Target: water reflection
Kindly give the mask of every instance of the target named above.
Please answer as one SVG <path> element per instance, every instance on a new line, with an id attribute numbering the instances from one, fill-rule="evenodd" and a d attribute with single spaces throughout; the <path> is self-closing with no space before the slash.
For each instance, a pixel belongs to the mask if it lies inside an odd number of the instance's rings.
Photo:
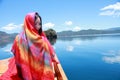
<path id="1" fill-rule="evenodd" d="M 13 43 L 13 39 L 12 41 L 8 41 L 4 40 L 5 41 L 0 42 L 0 48 L 4 48 L 5 47 L 9 44 L 12 44 Z M 50 38 L 52 39 L 47 39 L 50 41 L 51 45 L 54 45 L 56 42 L 57 38 L 52 38 L 54 39 Z"/>
<path id="2" fill-rule="evenodd" d="M 110 37 L 115 38 L 120 38 L 120 35 L 113 35 L 115 36 L 109 35 L 102 35 L 104 36 L 100 35 L 102 36 L 98 35 L 95 35 L 91 36 L 81 36 L 67 37 L 58 37 L 58 41 L 59 40 L 65 41 L 69 41 L 78 40 L 74 42 L 76 43 L 74 44 L 76 44 L 80 45 L 81 43 L 81 41 L 92 41 L 97 39 L 101 37 L 102 38 Z M 0 48 L 2 48 L 6 46 L 11 43 L 13 43 L 13 39 L 9 41 L 7 41 L 5 40 L 0 43 Z M 53 45 L 56 43 L 57 39 L 57 38 L 51 38 L 47 40 L 51 41 L 50 42 L 52 46 Z"/>
<path id="3" fill-rule="evenodd" d="M 79 39 L 79 40 L 83 41 L 90 40 L 88 41 L 92 40 L 90 41 L 97 39 L 101 37 L 104 38 L 108 37 L 115 38 L 119 38 L 120 37 L 120 33 L 119 35 L 97 35 L 85 36 L 78 36 L 66 37 L 58 37 L 59 40 L 67 41 L 71 41 L 75 39 Z"/>
<path id="4" fill-rule="evenodd" d="M 11 48 L 12 44 L 8 44 L 8 45 L 0 49 L 3 50 L 5 52 L 11 52 Z"/>
<path id="5" fill-rule="evenodd" d="M 73 46 L 68 46 L 67 45 L 66 50 L 71 52 L 72 50 L 73 52 L 74 48 Z"/>
<path id="6" fill-rule="evenodd" d="M 75 40 L 75 44 L 78 45 L 82 44 L 82 41 L 80 40 Z"/>
<path id="7" fill-rule="evenodd" d="M 56 51 L 60 61 L 62 65 L 69 80 L 120 80 L 119 74 L 120 74 L 120 40 L 120 36 L 88 36 L 90 37 L 84 36 L 80 37 L 80 36 L 78 37 L 70 37 L 58 38 L 57 43 L 55 45 L 56 47 Z M 113 64 L 110 64 L 111 63 Z"/>
<path id="8" fill-rule="evenodd" d="M 12 51 L 11 53 L 11 48 L 12 44 L 9 44 L 7 45 L 2 48 L 0 48 L 0 60 L 3 59 L 8 58 L 13 56 Z"/>
<path id="9" fill-rule="evenodd" d="M 3 40 L 5 41 L 0 41 L 0 48 L 3 48 L 9 44 L 10 44 L 14 41 L 9 41 Z"/>
<path id="10" fill-rule="evenodd" d="M 120 50 L 117 51 L 111 50 L 106 53 L 104 55 L 103 59 L 105 62 L 113 64 L 114 63 L 120 63 Z"/>
<path id="11" fill-rule="evenodd" d="M 120 37 L 118 36 L 103 36 L 97 37 L 93 36 L 89 37 L 91 36 L 87 37 L 79 37 L 59 38 L 54 40 L 50 40 L 50 43 L 53 45 L 62 66 L 69 80 L 120 80 L 119 73 L 120 75 L 120 41 Z M 0 48 L 3 52 L 4 50 L 3 54 L 1 54 L 0 53 L 0 57 L 6 54 L 8 52 L 9 52 L 10 47 L 9 45 L 9 48 Z M 6 53 L 4 53 L 5 51 Z M 1 50 L 0 52 L 1 53 Z M 115 64 L 116 63 L 118 64 Z"/>
<path id="12" fill-rule="evenodd" d="M 75 39 L 86 40 L 93 40 L 97 38 L 99 36 L 78 36 L 80 37 L 76 36 L 78 37 L 74 36 L 76 37 L 58 37 L 59 40 L 67 41 L 71 41 Z"/>
<path id="13" fill-rule="evenodd" d="M 57 38 L 51 38 L 49 39 L 48 39 L 52 46 L 53 45 L 56 43 Z"/>

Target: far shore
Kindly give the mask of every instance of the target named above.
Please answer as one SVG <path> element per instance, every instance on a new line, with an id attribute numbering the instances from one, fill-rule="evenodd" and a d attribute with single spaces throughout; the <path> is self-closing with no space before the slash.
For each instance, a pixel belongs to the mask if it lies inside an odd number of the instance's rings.
<path id="1" fill-rule="evenodd" d="M 120 36 L 120 33 L 112 33 L 110 34 L 91 34 L 87 35 L 89 34 L 85 35 L 71 35 L 61 36 L 57 36 L 60 37 L 76 37 L 89 36 Z"/>

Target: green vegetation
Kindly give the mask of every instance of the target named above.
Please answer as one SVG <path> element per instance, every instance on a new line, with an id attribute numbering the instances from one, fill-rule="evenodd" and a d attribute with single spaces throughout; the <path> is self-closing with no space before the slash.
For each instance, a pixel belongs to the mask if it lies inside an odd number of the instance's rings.
<path id="1" fill-rule="evenodd" d="M 51 29 L 47 29 L 49 30 L 44 31 L 48 39 L 57 38 L 57 32 L 56 34 L 55 30 Z"/>
<path id="2" fill-rule="evenodd" d="M 55 43 L 57 38 L 57 34 L 55 30 L 51 29 L 47 29 L 49 30 L 44 31 L 48 39 L 53 46 L 54 44 Z"/>

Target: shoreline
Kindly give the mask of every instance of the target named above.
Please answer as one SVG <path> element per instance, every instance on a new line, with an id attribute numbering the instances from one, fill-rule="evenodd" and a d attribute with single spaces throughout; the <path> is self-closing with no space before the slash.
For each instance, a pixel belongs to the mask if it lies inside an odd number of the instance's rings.
<path id="1" fill-rule="evenodd" d="M 69 35 L 63 36 L 58 36 L 58 38 L 65 37 L 78 37 L 91 36 L 99 36 L 97 37 L 102 36 L 120 36 L 120 33 L 112 33 L 110 34 L 91 34 L 87 35 L 89 34 L 85 35 L 86 34 L 82 35 L 73 35 L 67 36 Z"/>

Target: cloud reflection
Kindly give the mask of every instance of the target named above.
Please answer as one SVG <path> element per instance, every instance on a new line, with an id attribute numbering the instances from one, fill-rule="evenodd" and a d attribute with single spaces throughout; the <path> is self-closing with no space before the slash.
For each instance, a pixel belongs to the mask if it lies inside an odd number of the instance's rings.
<path id="1" fill-rule="evenodd" d="M 74 47 L 72 46 L 67 46 L 66 50 L 71 52 L 72 51 L 74 50 Z"/>
<path id="2" fill-rule="evenodd" d="M 4 49 L 5 52 L 11 52 L 11 49 Z"/>
<path id="3" fill-rule="evenodd" d="M 103 60 L 104 61 L 108 63 L 112 63 L 110 64 L 116 63 L 120 63 L 120 50 L 117 51 L 111 50 L 107 53 L 103 55 L 106 55 L 102 58 Z"/>
<path id="4" fill-rule="evenodd" d="M 81 41 L 80 40 L 76 40 L 75 43 L 76 45 L 80 45 L 81 43 Z"/>

